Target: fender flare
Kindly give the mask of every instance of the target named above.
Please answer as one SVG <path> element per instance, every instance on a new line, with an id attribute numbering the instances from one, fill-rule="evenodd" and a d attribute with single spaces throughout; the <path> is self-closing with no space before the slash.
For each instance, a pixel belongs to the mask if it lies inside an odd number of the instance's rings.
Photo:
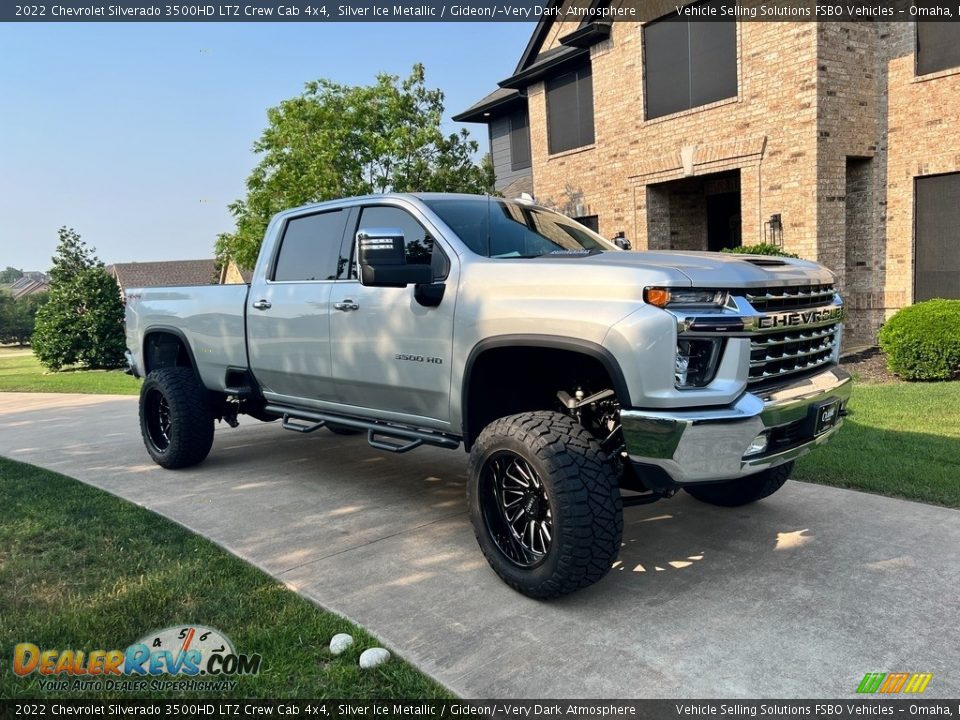
<path id="1" fill-rule="evenodd" d="M 150 335 L 163 333 L 175 336 L 180 341 L 186 352 L 190 361 L 192 370 L 199 376 L 199 367 L 196 361 L 192 347 L 187 338 L 181 329 L 175 327 L 163 325 L 153 325 L 144 331 L 141 351 L 142 353 L 144 369 L 144 378 L 149 373 L 147 366 L 147 346 Z"/>
<path id="2" fill-rule="evenodd" d="M 468 409 L 470 381 L 475 362 L 485 351 L 505 347 L 533 347 L 568 351 L 584 355 L 598 361 L 610 376 L 616 395 L 620 402 L 629 405 L 630 396 L 627 384 L 619 363 L 611 352 L 600 344 L 586 340 L 562 336 L 530 334 L 509 334 L 486 338 L 480 341 L 471 349 L 464 367 L 464 372 L 461 384 L 461 402 L 460 413 L 465 449 L 469 450 L 471 443 L 471 437 L 468 425 L 469 414 Z"/>

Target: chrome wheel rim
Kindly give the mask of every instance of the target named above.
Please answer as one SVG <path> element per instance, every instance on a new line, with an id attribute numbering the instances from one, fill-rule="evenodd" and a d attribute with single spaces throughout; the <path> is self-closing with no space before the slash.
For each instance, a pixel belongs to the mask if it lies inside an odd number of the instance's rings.
<path id="1" fill-rule="evenodd" d="M 159 391 L 153 390 L 148 393 L 145 404 L 145 417 L 147 434 L 150 442 L 157 451 L 162 452 L 169 448 L 172 429 L 172 423 L 169 405 L 166 398 Z"/>
<path id="2" fill-rule="evenodd" d="M 543 563 L 549 553 L 554 535 L 553 518 L 550 502 L 544 483 L 530 463 L 520 455 L 509 451 L 502 451 L 491 456 L 483 466 L 479 495 L 484 522 L 492 540 L 505 557 L 518 567 L 531 568 Z"/>

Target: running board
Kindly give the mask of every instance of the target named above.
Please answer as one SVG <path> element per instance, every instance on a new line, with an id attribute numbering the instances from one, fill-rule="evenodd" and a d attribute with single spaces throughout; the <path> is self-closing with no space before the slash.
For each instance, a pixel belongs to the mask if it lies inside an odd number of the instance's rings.
<path id="1" fill-rule="evenodd" d="M 392 425 L 386 423 L 286 407 L 278 405 L 266 405 L 265 411 L 282 417 L 282 428 L 302 433 L 310 433 L 323 427 L 328 423 L 353 429 L 367 431 L 367 440 L 371 447 L 394 453 L 404 453 L 426 444 L 448 449 L 457 449 L 460 445 L 460 441 L 439 433 Z M 402 442 L 396 443 L 378 438 L 387 438 Z"/>

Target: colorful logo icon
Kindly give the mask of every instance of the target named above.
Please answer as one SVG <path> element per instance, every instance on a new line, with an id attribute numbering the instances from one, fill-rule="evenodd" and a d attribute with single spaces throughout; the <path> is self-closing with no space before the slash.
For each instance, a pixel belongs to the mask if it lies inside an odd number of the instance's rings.
<path id="1" fill-rule="evenodd" d="M 148 634 L 124 650 L 75 650 L 41 649 L 34 643 L 20 643 L 14 647 L 13 672 L 22 677 L 35 673 L 41 676 L 66 675 L 76 677 L 105 676 L 209 676 L 251 675 L 259 672 L 261 655 L 238 654 L 229 638 L 215 629 L 202 626 L 175 626 Z"/>
<path id="2" fill-rule="evenodd" d="M 901 693 L 918 694 L 923 693 L 932 678 L 932 673 L 867 673 L 857 688 L 856 693 L 872 694 L 876 693 L 891 694 Z"/>

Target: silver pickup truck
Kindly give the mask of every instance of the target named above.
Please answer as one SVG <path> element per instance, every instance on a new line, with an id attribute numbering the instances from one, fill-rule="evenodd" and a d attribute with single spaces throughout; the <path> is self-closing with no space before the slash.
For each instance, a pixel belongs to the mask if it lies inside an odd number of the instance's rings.
<path id="1" fill-rule="evenodd" d="M 182 468 L 202 462 L 212 448 L 215 420 L 235 426 L 240 413 L 298 432 L 366 433 L 370 446 L 398 454 L 428 445 L 469 451 L 468 508 L 480 547 L 498 576 L 522 593 L 542 599 L 594 584 L 608 572 L 621 547 L 622 507 L 670 497 L 680 489 L 707 503 L 732 507 L 765 498 L 784 485 L 795 459 L 831 437 L 842 423 L 851 389 L 849 375 L 837 366 L 844 311 L 830 271 L 815 263 L 792 259 L 707 253 L 625 251 L 576 222 L 532 203 L 469 195 L 397 194 L 346 199 L 282 211 L 269 224 L 250 285 L 130 289 L 127 296 L 127 346 L 132 373 L 144 378 L 140 399 L 140 423 L 147 452 L 163 468 Z"/>

